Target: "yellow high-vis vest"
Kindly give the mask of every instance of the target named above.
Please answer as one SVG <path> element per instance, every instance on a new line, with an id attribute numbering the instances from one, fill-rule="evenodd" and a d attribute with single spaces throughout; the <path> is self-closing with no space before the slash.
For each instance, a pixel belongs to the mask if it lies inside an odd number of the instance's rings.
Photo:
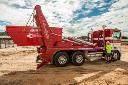
<path id="1" fill-rule="evenodd" d="M 107 53 L 111 53 L 112 51 L 112 45 L 110 44 L 108 44 L 105 46 L 106 50 Z"/>

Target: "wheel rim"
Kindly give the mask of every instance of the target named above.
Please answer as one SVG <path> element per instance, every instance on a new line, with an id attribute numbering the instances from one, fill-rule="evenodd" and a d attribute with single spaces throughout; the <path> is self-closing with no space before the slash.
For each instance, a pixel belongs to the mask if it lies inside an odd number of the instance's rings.
<path id="1" fill-rule="evenodd" d="M 58 62 L 61 64 L 65 64 L 67 61 L 67 60 L 66 56 L 63 55 L 58 58 Z"/>
<path id="2" fill-rule="evenodd" d="M 118 59 L 118 53 L 114 53 L 113 56 L 114 59 Z"/>
<path id="3" fill-rule="evenodd" d="M 83 61 L 83 56 L 81 55 L 77 55 L 76 58 L 76 62 L 78 63 L 82 63 Z"/>

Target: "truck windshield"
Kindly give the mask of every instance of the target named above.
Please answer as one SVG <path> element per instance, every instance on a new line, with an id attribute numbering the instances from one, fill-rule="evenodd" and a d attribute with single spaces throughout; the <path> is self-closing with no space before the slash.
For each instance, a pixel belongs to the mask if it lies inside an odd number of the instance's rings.
<path id="1" fill-rule="evenodd" d="M 114 32 L 113 34 L 113 38 L 116 39 L 120 39 L 121 35 L 121 32 Z"/>

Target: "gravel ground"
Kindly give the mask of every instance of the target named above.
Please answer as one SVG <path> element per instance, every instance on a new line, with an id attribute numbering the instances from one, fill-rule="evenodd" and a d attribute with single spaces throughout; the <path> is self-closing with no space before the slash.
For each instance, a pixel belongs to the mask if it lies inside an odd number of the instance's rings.
<path id="1" fill-rule="evenodd" d="M 102 60 L 98 60 L 91 62 L 85 62 L 85 64 L 81 66 L 76 66 L 70 65 L 66 67 L 56 67 L 52 65 L 47 65 L 43 67 L 40 69 L 36 70 L 36 65 L 35 60 L 37 55 L 36 50 L 35 48 L 31 47 L 20 47 L 4 49 L 0 49 L 0 85 L 128 85 L 128 47 L 126 46 L 122 46 L 122 57 L 120 61 L 113 62 L 109 64 L 107 64 L 103 61 Z"/>

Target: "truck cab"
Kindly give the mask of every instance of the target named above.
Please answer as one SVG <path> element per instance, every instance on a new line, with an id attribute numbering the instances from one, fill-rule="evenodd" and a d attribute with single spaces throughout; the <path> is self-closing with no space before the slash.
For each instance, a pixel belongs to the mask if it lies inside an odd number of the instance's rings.
<path id="1" fill-rule="evenodd" d="M 92 43 L 96 43 L 98 46 L 99 47 L 104 47 L 107 41 L 109 41 L 113 47 L 113 57 L 118 59 L 119 61 L 121 54 L 121 30 L 120 30 L 116 28 L 114 29 L 108 28 L 106 29 L 105 29 L 94 31 L 91 33 L 91 41 Z"/>

